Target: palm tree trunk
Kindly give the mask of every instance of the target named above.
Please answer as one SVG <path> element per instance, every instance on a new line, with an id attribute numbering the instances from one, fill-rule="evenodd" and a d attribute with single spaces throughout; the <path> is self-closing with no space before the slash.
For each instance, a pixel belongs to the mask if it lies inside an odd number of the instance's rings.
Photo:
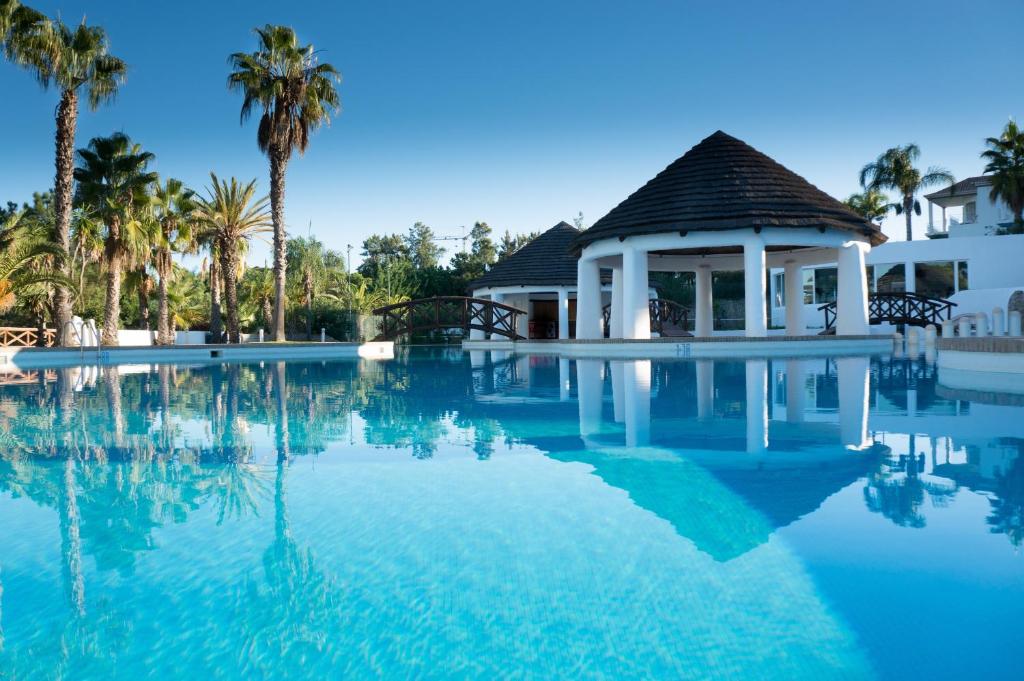
<path id="1" fill-rule="evenodd" d="M 272 315 L 273 315 L 271 298 L 265 297 L 262 304 L 263 310 L 263 322 L 268 331 L 272 321 Z"/>
<path id="2" fill-rule="evenodd" d="M 211 307 L 210 330 L 211 342 L 216 343 L 220 343 L 223 328 L 221 310 L 221 290 L 218 260 L 217 254 L 211 252 L 210 271 L 210 285 Z"/>
<path id="3" fill-rule="evenodd" d="M 273 389 L 276 401 L 275 428 L 275 441 L 279 465 L 290 458 L 290 443 L 288 417 L 287 389 L 285 362 L 276 362 L 272 376 L 273 380 Z"/>
<path id="4" fill-rule="evenodd" d="M 237 244 L 233 242 L 226 242 L 221 244 L 221 266 L 224 283 L 224 289 L 227 311 L 228 343 L 240 343 L 237 289 Z"/>
<path id="5" fill-rule="evenodd" d="M 913 241 L 912 226 L 913 195 L 905 195 L 903 202 L 903 210 L 905 215 L 906 227 L 906 241 Z"/>
<path id="6" fill-rule="evenodd" d="M 307 341 L 312 341 L 312 306 L 313 292 L 310 284 L 307 280 L 305 287 L 306 326 Z"/>
<path id="7" fill-rule="evenodd" d="M 166 249 L 162 249 L 159 255 L 158 264 L 158 323 L 157 345 L 171 345 L 174 341 L 170 328 L 168 296 L 168 281 L 170 274 L 170 254 Z"/>
<path id="8" fill-rule="evenodd" d="M 65 258 L 58 266 L 60 272 L 69 278 L 72 276 L 70 230 L 72 208 L 74 148 L 77 123 L 78 99 L 76 90 L 63 90 L 56 115 L 54 203 L 55 215 L 55 240 L 65 254 Z M 64 333 L 72 318 L 71 292 L 63 285 L 57 284 L 55 288 L 55 323 L 57 335 L 55 345 L 68 348 L 74 341 L 72 332 Z"/>
<path id="9" fill-rule="evenodd" d="M 59 518 L 62 560 L 62 572 L 65 594 L 75 616 L 85 615 L 85 589 L 82 558 L 82 550 L 80 532 L 80 519 L 77 501 L 77 493 L 75 479 L 75 459 L 65 452 L 62 480 L 62 498 L 60 503 Z"/>
<path id="10" fill-rule="evenodd" d="M 139 274 L 140 283 L 137 292 L 139 307 L 139 317 L 138 321 L 140 330 L 150 330 L 149 290 L 149 277 L 143 268 Z"/>
<path id="11" fill-rule="evenodd" d="M 287 161 L 286 153 L 275 146 L 271 148 L 270 158 L 271 192 L 270 190 L 272 219 L 273 223 L 275 296 L 272 335 L 274 341 L 285 341 L 285 314 L 286 296 L 285 292 L 286 276 L 286 235 L 284 209 L 285 187 L 285 176 Z"/>
<path id="12" fill-rule="evenodd" d="M 106 292 L 103 327 L 101 337 L 103 345 L 114 346 L 119 345 L 118 335 L 120 308 L 120 295 L 122 272 L 122 250 L 120 242 L 120 222 L 117 218 L 110 220 L 109 231 L 105 244 L 106 286 Z"/>

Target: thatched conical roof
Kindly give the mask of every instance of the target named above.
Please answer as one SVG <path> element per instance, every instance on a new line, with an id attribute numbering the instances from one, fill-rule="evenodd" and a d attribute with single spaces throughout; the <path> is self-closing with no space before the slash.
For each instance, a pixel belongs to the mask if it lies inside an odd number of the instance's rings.
<path id="1" fill-rule="evenodd" d="M 700 142 L 575 239 L 572 247 L 578 250 L 590 243 L 601 239 L 680 231 L 694 232 L 769 227 L 830 227 L 868 236 L 873 246 L 887 240 L 878 227 L 804 179 L 742 141 L 719 130 Z"/>
<path id="2" fill-rule="evenodd" d="M 513 254 L 497 263 L 481 277 L 469 284 L 469 290 L 500 286 L 575 286 L 577 281 L 577 257 L 571 252 L 570 247 L 573 241 L 581 232 L 573 226 L 562 221 L 531 241 Z"/>

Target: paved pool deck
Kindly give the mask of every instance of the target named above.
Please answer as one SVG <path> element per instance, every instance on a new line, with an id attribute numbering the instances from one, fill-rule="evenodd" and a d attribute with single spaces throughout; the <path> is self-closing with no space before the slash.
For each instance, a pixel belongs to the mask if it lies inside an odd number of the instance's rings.
<path id="1" fill-rule="evenodd" d="M 107 365 L 186 362 L 236 362 L 332 359 L 390 359 L 394 357 L 394 343 L 389 342 L 323 342 L 260 343 L 117 347 L 53 348 L 12 347 L 0 348 L 0 368 L 26 369 L 91 365 Z"/>
<path id="2" fill-rule="evenodd" d="M 820 336 L 774 336 L 751 338 L 740 336 L 680 337 L 644 339 L 577 339 L 555 340 L 464 340 L 462 346 L 464 351 L 515 351 L 536 354 L 557 354 L 571 357 L 594 358 L 630 358 L 634 359 L 680 357 L 781 357 L 869 354 L 892 351 L 894 339 L 892 335 Z"/>

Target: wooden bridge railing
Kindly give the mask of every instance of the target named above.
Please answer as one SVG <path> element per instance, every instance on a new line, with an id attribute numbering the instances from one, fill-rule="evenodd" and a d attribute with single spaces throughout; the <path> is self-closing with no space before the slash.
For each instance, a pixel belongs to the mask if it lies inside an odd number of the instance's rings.
<path id="1" fill-rule="evenodd" d="M 45 329 L 42 343 L 39 342 L 39 332 L 37 328 L 23 327 L 0 327 L 0 347 L 37 347 L 43 345 L 49 347 L 53 345 L 55 338 L 55 329 Z"/>
<path id="2" fill-rule="evenodd" d="M 517 332 L 519 315 L 526 315 L 525 311 L 492 300 L 458 296 L 439 296 L 390 305 L 373 310 L 373 314 L 381 317 L 381 332 L 374 340 L 392 340 L 402 335 L 411 335 L 417 332 L 439 329 L 460 328 L 466 331 L 474 329 L 516 340 L 526 340 Z"/>
<path id="3" fill-rule="evenodd" d="M 948 300 L 907 292 L 887 292 L 869 294 L 869 324 L 885 323 L 924 327 L 930 324 L 939 325 L 943 321 L 951 318 L 953 308 L 957 304 Z M 837 314 L 837 302 L 831 302 L 818 307 L 825 314 L 825 333 L 831 332 L 835 325 Z"/>
<path id="4" fill-rule="evenodd" d="M 690 310 L 674 301 L 663 299 L 650 299 L 649 304 L 649 309 L 651 324 L 651 330 L 662 336 L 672 336 L 687 335 Z M 604 324 L 604 333 L 607 338 L 610 332 L 611 304 L 603 306 Z"/>

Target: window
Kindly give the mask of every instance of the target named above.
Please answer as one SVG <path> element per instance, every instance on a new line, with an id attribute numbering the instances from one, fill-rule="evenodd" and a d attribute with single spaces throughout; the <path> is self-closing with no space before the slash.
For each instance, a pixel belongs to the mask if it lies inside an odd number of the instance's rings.
<path id="1" fill-rule="evenodd" d="M 969 286 L 968 265 L 967 261 L 959 261 L 957 264 L 957 290 L 960 291 L 968 290 Z"/>
<path id="2" fill-rule="evenodd" d="M 901 293 L 906 291 L 906 271 L 905 264 L 882 264 L 872 267 L 873 271 L 876 275 L 875 279 L 874 290 L 880 293 Z"/>
<path id="3" fill-rule="evenodd" d="M 814 304 L 814 269 L 802 269 L 802 281 L 804 304 Z"/>
<path id="4" fill-rule="evenodd" d="M 977 220 L 977 209 L 976 202 L 971 201 L 964 205 L 963 212 L 963 224 L 975 223 Z"/>
<path id="5" fill-rule="evenodd" d="M 819 305 L 828 303 L 835 302 L 837 289 L 837 268 L 819 268 L 814 271 L 814 302 Z"/>
<path id="6" fill-rule="evenodd" d="M 784 273 L 778 273 L 773 276 L 774 296 L 774 307 L 780 308 L 785 306 L 785 288 Z"/>
<path id="7" fill-rule="evenodd" d="M 949 298 L 956 290 L 954 272 L 954 262 L 950 261 L 945 262 L 915 263 L 915 290 L 918 294 L 936 298 Z"/>

